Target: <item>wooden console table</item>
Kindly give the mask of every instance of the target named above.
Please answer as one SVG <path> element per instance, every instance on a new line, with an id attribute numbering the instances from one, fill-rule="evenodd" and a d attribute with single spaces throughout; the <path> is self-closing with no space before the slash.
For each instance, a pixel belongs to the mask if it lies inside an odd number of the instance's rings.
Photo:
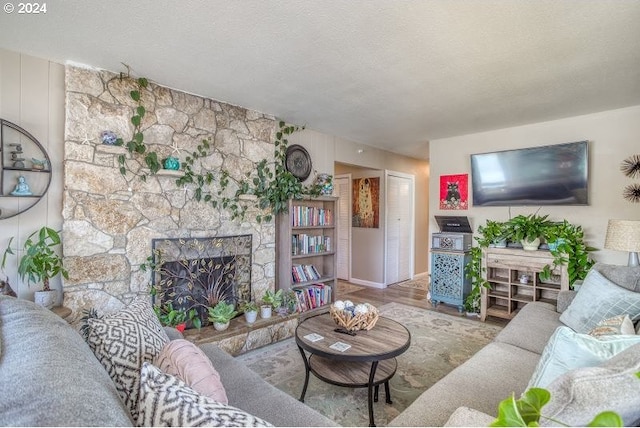
<path id="1" fill-rule="evenodd" d="M 484 248 L 482 256 L 483 277 L 491 284 L 489 289 L 482 287 L 481 310 L 481 320 L 484 321 L 489 316 L 511 319 L 525 304 L 536 301 L 541 301 L 556 304 L 559 291 L 569 289 L 569 279 L 566 265 L 555 267 L 549 280 L 540 279 L 540 274 L 547 265 L 553 266 L 554 257 L 550 252 L 545 250 L 529 251 L 512 248 Z"/>

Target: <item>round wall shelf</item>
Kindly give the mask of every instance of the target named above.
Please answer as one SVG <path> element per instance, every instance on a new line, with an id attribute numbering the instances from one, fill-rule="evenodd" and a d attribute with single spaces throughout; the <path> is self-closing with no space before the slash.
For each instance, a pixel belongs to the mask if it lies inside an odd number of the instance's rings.
<path id="1" fill-rule="evenodd" d="M 0 219 L 11 218 L 35 206 L 46 193 L 51 182 L 52 172 L 50 159 L 45 149 L 39 141 L 24 129 L 15 124 L 0 118 Z"/>

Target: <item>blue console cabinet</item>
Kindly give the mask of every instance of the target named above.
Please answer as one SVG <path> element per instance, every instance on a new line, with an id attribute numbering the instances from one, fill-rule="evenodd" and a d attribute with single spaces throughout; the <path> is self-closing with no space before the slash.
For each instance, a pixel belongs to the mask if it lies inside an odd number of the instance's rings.
<path id="1" fill-rule="evenodd" d="M 471 290 L 471 281 L 465 276 L 465 266 L 471 262 L 471 255 L 467 252 L 457 252 L 443 251 L 432 249 L 431 254 L 431 285 L 430 289 L 431 297 L 431 302 L 435 308 L 439 302 L 456 306 L 461 314 L 464 310 L 464 303 Z"/>

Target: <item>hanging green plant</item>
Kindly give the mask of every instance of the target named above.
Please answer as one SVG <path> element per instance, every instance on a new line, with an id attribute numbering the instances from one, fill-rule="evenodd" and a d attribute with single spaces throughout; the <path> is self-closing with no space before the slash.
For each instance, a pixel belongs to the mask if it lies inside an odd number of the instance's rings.
<path id="1" fill-rule="evenodd" d="M 144 142 L 144 135 L 141 128 L 143 119 L 146 113 L 146 109 L 143 104 L 142 99 L 142 94 L 144 90 L 148 88 L 149 83 L 146 78 L 142 77 L 133 80 L 138 88 L 129 92 L 130 98 L 138 104 L 134 110 L 134 114 L 130 119 L 134 127 L 132 138 L 125 143 L 121 137 L 116 140 L 116 145 L 125 146 L 128 152 L 133 155 L 139 155 L 143 156 L 144 162 L 149 169 L 151 174 L 156 174 L 162 166 L 155 151 L 147 151 L 147 147 Z M 127 173 L 126 155 L 120 154 L 118 160 L 120 173 L 125 177 Z M 138 174 L 142 180 L 146 182 L 147 174 Z M 121 79 L 125 78 L 121 75 Z"/>
<path id="2" fill-rule="evenodd" d="M 256 201 L 260 211 L 255 218 L 258 223 L 271 221 L 275 215 L 288 211 L 288 200 L 293 199 L 301 199 L 304 195 L 317 196 L 321 194 L 322 186 L 317 184 L 306 186 L 292 173 L 286 167 L 286 155 L 288 143 L 288 136 L 304 128 L 293 125 L 287 125 L 284 121 L 280 121 L 276 136 L 273 162 L 263 159 L 256 166 L 255 174 L 239 180 L 234 179 L 228 171 L 223 170 L 219 179 L 220 189 L 217 194 L 221 197 L 221 206 L 231 211 L 233 219 L 244 220 L 249 205 L 244 200 L 251 194 Z M 232 183 L 236 186 L 236 192 L 231 196 L 223 196 Z"/>

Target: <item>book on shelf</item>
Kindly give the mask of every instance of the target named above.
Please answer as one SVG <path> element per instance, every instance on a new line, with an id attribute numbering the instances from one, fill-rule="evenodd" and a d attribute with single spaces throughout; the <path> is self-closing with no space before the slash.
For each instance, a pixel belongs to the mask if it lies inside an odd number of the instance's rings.
<path id="1" fill-rule="evenodd" d="M 318 270 L 316 269 L 314 265 L 310 265 L 294 264 L 292 267 L 292 279 L 294 283 L 299 283 L 313 281 L 318 280 L 322 277 Z"/>
<path id="2" fill-rule="evenodd" d="M 292 234 L 292 255 L 314 254 L 328 252 L 332 251 L 331 237 L 320 235 L 296 234 Z"/>
<path id="3" fill-rule="evenodd" d="M 296 305 L 298 312 L 302 312 L 324 306 L 331 303 L 332 291 L 332 287 L 326 284 L 318 283 L 304 286 L 293 287 L 292 289 L 295 293 L 296 297 Z"/>
<path id="4" fill-rule="evenodd" d="M 295 205 L 292 207 L 291 214 L 292 226 L 297 227 L 320 226 L 328 226 L 333 225 L 333 210 L 319 207 L 309 206 Z"/>

